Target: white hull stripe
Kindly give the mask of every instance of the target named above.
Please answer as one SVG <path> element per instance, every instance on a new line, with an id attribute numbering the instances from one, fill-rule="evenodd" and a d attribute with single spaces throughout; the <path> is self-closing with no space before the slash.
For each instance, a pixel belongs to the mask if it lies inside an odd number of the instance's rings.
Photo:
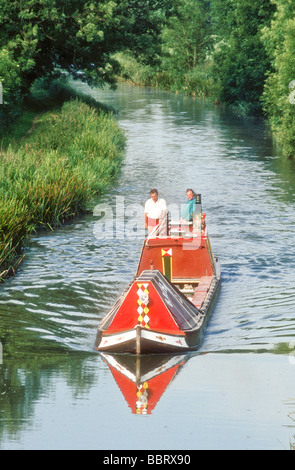
<path id="1" fill-rule="evenodd" d="M 111 335 L 103 336 L 99 345 L 99 348 L 103 348 L 112 346 L 130 341 L 134 339 L 135 341 L 136 337 L 136 329 L 125 332 Z"/>
<path id="2" fill-rule="evenodd" d="M 184 336 L 177 336 L 151 331 L 144 328 L 140 328 L 140 334 L 141 338 L 146 340 L 152 342 L 164 345 L 172 346 L 181 349 L 187 349 L 188 347 L 186 340 Z M 98 349 L 103 348 L 108 348 L 120 344 L 128 342 L 133 340 L 136 341 L 136 329 L 134 329 L 129 331 L 121 333 L 117 333 L 112 335 L 107 335 L 103 336 L 99 345 Z"/>
<path id="3" fill-rule="evenodd" d="M 145 329 L 141 329 L 141 338 L 144 339 L 165 345 L 167 345 L 180 348 L 188 348 L 186 341 L 184 336 L 177 336 L 160 333 L 159 333 Z"/>

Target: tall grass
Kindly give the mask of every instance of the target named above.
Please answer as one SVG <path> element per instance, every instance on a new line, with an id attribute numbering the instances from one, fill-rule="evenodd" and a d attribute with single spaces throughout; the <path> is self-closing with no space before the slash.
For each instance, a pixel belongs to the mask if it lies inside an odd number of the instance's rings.
<path id="1" fill-rule="evenodd" d="M 27 133 L 23 139 L 14 138 L 12 133 L 9 146 L 7 139 L 3 140 L 0 152 L 0 278 L 9 274 L 22 253 L 24 239 L 31 232 L 41 227 L 50 228 L 57 226 L 85 211 L 93 198 L 107 187 L 119 170 L 126 138 L 112 115 L 85 103 L 80 99 L 75 99 L 65 103 L 60 110 L 54 109 L 40 115 L 37 124 L 31 133 Z"/>
<path id="2" fill-rule="evenodd" d="M 122 79 L 136 85 L 155 87 L 158 88 L 195 97 L 201 99 L 216 101 L 219 94 L 219 89 L 213 74 L 213 61 L 209 58 L 203 63 L 196 66 L 190 70 L 184 70 L 180 72 L 175 70 L 157 66 L 154 67 L 140 63 L 132 56 L 125 52 L 116 54 L 116 59 L 120 62 L 121 68 L 120 74 Z"/>

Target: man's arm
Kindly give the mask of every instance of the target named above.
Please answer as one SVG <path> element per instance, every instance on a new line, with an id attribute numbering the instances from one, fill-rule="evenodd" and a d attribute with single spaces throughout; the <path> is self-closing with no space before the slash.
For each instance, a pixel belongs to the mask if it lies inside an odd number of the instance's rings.
<path id="1" fill-rule="evenodd" d="M 167 211 L 167 207 L 166 202 L 163 198 L 162 203 L 162 208 L 161 219 L 163 219 Z"/>

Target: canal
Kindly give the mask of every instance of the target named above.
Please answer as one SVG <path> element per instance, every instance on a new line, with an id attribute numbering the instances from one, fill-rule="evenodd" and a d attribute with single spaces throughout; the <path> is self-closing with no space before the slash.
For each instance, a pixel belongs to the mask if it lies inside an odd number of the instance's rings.
<path id="1" fill-rule="evenodd" d="M 264 124 L 183 96 L 121 84 L 117 91 L 87 90 L 96 98 L 118 110 L 118 122 L 127 134 L 126 154 L 119 178 L 105 195 L 96 201 L 87 215 L 53 232 L 38 233 L 29 240 L 24 261 L 18 273 L 0 288 L 0 449 L 95 449 L 99 450 L 150 449 L 292 449 L 295 445 L 295 259 L 294 229 L 295 163 L 281 158 Z M 137 372 L 127 359 L 123 361 L 96 353 L 93 348 L 97 325 L 131 279 L 136 269 L 143 238 L 143 206 L 154 186 L 175 212 L 186 199 L 185 192 L 188 187 L 201 194 L 212 248 L 221 261 L 222 283 L 220 295 L 199 351 L 182 357 L 169 357 L 158 362 L 153 357 L 140 366 L 145 372 L 145 413 L 138 406 L 140 391 L 135 380 Z"/>

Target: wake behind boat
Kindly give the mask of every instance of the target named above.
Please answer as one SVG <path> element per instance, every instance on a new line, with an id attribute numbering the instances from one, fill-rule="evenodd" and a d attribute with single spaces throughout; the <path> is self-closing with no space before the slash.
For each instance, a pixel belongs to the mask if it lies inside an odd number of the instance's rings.
<path id="1" fill-rule="evenodd" d="M 167 214 L 144 241 L 136 274 L 134 278 L 112 308 L 99 325 L 95 345 L 95 350 L 119 353 L 149 354 L 154 353 L 180 353 L 197 349 L 201 344 L 205 329 L 214 305 L 220 285 L 220 262 L 213 255 L 200 202 L 201 196 L 197 195 L 199 200 L 198 209 L 194 215 L 193 222 L 171 221 Z"/>

